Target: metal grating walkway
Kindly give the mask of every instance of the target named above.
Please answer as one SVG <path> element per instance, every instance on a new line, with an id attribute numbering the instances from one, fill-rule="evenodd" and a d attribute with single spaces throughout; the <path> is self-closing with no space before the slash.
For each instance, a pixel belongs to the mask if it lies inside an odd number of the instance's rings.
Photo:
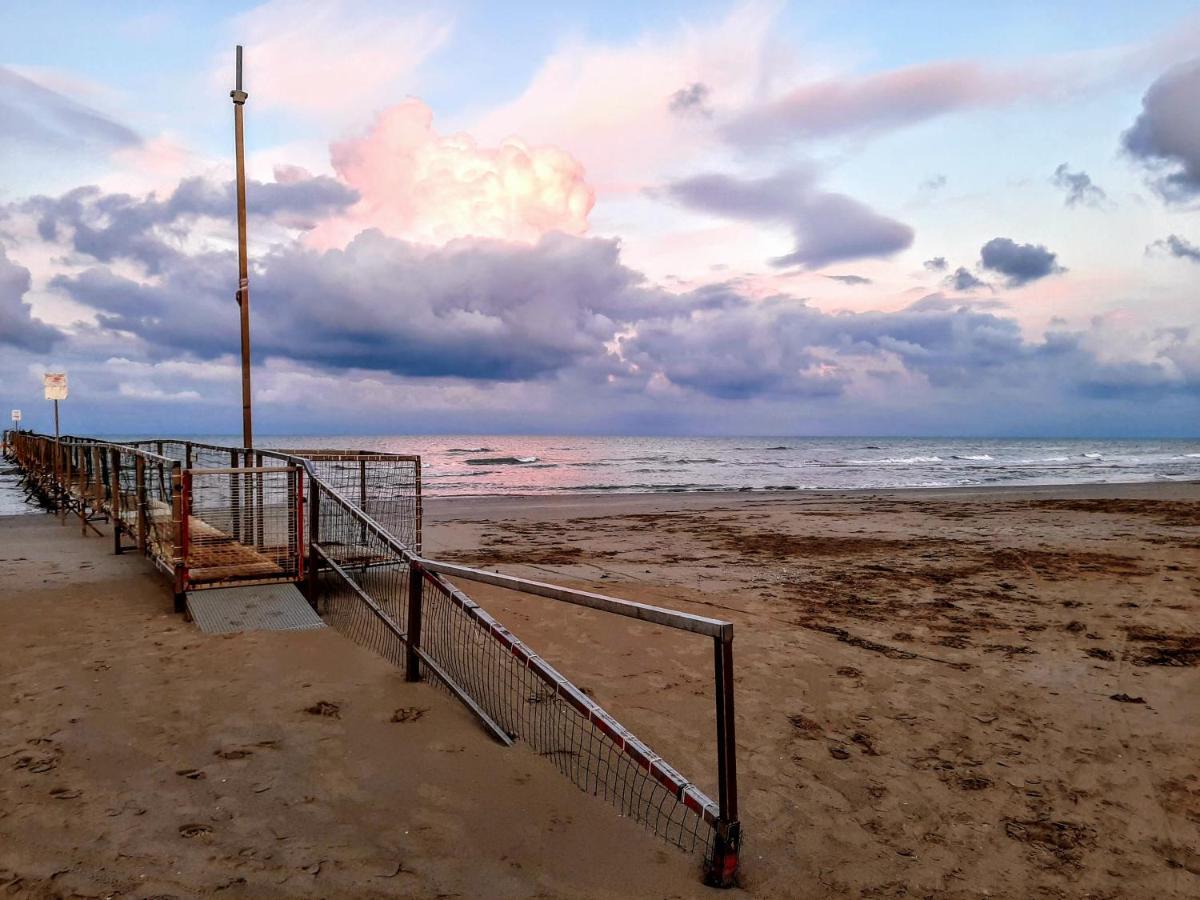
<path id="1" fill-rule="evenodd" d="M 324 627 L 324 623 L 314 611 L 294 584 L 272 584 L 259 586 L 223 588 L 191 592 L 187 594 L 187 606 L 192 620 L 204 633 L 217 634 L 265 630 L 278 631 L 301 630 Z"/>

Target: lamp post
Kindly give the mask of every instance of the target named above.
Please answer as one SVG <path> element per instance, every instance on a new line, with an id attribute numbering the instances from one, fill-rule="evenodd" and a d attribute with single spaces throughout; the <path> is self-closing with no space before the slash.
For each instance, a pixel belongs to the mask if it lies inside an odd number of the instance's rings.
<path id="1" fill-rule="evenodd" d="M 235 88 L 230 94 L 234 107 L 237 211 L 239 263 L 239 287 L 236 295 L 240 310 L 241 340 L 243 446 L 250 449 L 253 444 L 251 385 L 249 298 L 248 281 L 246 193 L 244 153 L 243 108 L 249 94 L 242 90 L 242 45 L 236 45 L 236 65 Z"/>

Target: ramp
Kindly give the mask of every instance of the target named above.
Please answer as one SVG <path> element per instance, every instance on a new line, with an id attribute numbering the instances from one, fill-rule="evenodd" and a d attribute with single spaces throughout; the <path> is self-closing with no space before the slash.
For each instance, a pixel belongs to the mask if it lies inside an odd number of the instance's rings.
<path id="1" fill-rule="evenodd" d="M 195 624 L 205 633 L 220 634 L 253 631 L 290 631 L 325 627 L 324 623 L 314 611 L 294 584 L 270 584 L 246 587 L 220 588 L 187 593 L 187 610 Z"/>

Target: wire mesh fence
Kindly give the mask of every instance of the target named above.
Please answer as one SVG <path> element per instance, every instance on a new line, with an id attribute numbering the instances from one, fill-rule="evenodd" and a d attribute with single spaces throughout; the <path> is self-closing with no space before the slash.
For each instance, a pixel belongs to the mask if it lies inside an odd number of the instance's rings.
<path id="1" fill-rule="evenodd" d="M 707 882 L 727 886 L 735 882 L 739 843 L 732 705 L 731 624 L 425 559 L 419 555 L 421 519 L 420 462 L 414 457 L 346 451 L 258 451 L 166 439 L 119 444 L 18 434 L 8 440 L 37 489 L 74 503 L 85 523 L 89 510 L 107 515 L 117 524 L 116 546 L 119 551 L 122 531 L 137 536 L 138 546 L 175 577 L 177 601 L 184 590 L 241 580 L 302 580 L 309 600 L 330 626 L 405 670 L 410 680 L 426 676 L 458 697 L 501 742 L 523 741 L 585 792 L 598 796 L 669 843 L 704 856 Z M 714 639 L 719 803 L 709 798 L 451 582 L 446 575 L 495 584 L 703 634 Z"/>
<path id="2" fill-rule="evenodd" d="M 183 559 L 188 587 L 241 582 L 297 581 L 302 575 L 303 493 L 302 468 L 292 466 L 182 469 L 184 497 Z"/>
<path id="3" fill-rule="evenodd" d="M 666 841 L 687 851 L 703 853 L 709 870 L 725 863 L 726 855 L 716 860 L 721 808 L 452 583 L 423 566 L 424 561 L 316 479 L 314 505 L 319 511 L 315 549 L 325 564 L 323 569 L 309 568 L 310 594 L 323 618 L 343 634 L 414 674 L 414 668 L 464 701 L 501 741 L 522 740 L 585 792 L 598 796 Z"/>

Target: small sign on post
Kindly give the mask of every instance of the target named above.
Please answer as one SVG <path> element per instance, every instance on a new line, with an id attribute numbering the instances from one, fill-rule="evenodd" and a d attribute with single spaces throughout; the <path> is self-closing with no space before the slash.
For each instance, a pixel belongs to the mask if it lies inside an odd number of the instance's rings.
<path id="1" fill-rule="evenodd" d="M 22 418 L 22 414 L 21 410 L 17 409 L 13 409 L 11 412 L 11 419 L 15 426 L 20 422 Z"/>
<path id="2" fill-rule="evenodd" d="M 56 401 L 67 399 L 68 393 L 67 373 L 45 373 L 43 379 L 45 399 Z"/>
<path id="3" fill-rule="evenodd" d="M 55 437 L 58 438 L 60 434 L 59 417 L 59 410 L 58 405 L 59 401 L 67 399 L 68 394 L 67 373 L 45 373 L 43 379 L 45 399 L 53 401 L 55 414 Z"/>

